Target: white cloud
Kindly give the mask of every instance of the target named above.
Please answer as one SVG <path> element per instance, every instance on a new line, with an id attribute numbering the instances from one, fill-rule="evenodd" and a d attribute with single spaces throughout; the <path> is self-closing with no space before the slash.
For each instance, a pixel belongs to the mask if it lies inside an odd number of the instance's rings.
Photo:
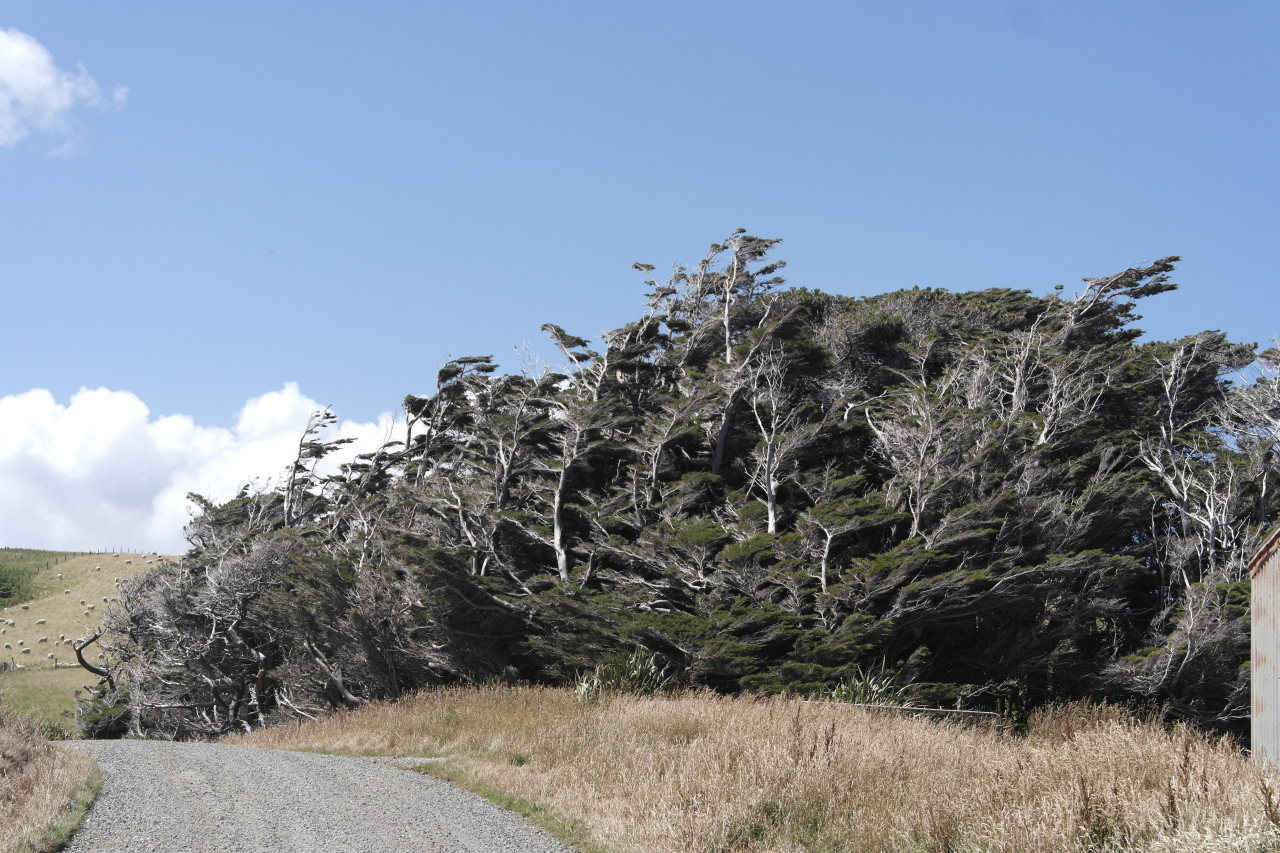
<path id="1" fill-rule="evenodd" d="M 48 50 L 31 36 L 15 29 L 0 29 L 0 146 L 12 147 L 35 130 L 48 133 L 65 133 L 68 129 L 68 115 L 80 103 L 101 108 L 124 105 L 129 91 L 117 85 L 110 95 L 104 95 L 98 84 L 81 64 L 72 72 L 59 70 Z M 63 156 L 71 150 L 70 142 L 54 148 L 54 155 Z"/>
<path id="2" fill-rule="evenodd" d="M 194 491 L 218 502 L 232 498 L 245 483 L 275 481 L 293 458 L 309 415 L 322 407 L 291 383 L 246 402 L 233 428 L 202 426 L 184 414 L 153 418 L 146 404 L 131 392 L 83 388 L 64 406 L 43 388 L 0 398 L 0 545 L 68 550 L 124 548 L 180 553 L 187 548 L 182 532 L 191 515 L 187 494 Z M 390 435 L 394 418 L 386 413 L 375 423 L 342 422 L 336 426 L 336 435 L 357 439 L 343 450 L 341 462 L 380 446 Z"/>

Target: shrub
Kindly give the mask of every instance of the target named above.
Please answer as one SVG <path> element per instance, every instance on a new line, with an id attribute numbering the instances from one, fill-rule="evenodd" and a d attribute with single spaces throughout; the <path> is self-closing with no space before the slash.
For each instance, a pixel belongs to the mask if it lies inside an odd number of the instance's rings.
<path id="1" fill-rule="evenodd" d="M 669 666 L 656 654 L 648 654 L 637 648 L 630 655 L 616 654 L 607 658 L 590 671 L 579 675 L 574 684 L 574 692 L 579 701 L 596 702 L 606 693 L 614 693 L 646 695 L 666 691 L 675 685 L 675 679 Z"/>

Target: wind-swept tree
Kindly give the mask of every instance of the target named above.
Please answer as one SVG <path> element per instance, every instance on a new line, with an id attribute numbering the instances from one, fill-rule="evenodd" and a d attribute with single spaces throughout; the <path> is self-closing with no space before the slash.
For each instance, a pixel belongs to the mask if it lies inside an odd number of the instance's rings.
<path id="1" fill-rule="evenodd" d="M 1139 342 L 1137 305 L 1170 289 L 1174 257 L 1086 281 L 1078 293 L 994 289 L 962 294 L 924 287 L 859 299 L 782 286 L 776 241 L 736 232 L 650 290 L 641 317 L 593 341 L 546 323 L 564 367 L 505 373 L 487 355 L 450 360 L 438 371 L 430 394 L 405 396 L 403 433 L 330 473 L 332 414 L 312 419 L 280 488 L 217 504 L 200 498 L 185 558 L 125 586 L 101 636 L 100 695 L 85 708 L 112 729 L 196 737 L 395 696 L 418 686 L 501 676 L 553 682 L 636 646 L 663 657 L 684 682 L 724 690 L 826 690 L 874 665 L 911 681 L 920 700 L 1021 712 L 1040 702 L 1094 695 L 1160 701 L 1182 716 L 1228 729 L 1239 724 L 1247 696 L 1246 558 L 1276 514 L 1280 423 L 1274 350 L 1262 354 L 1253 376 L 1230 378 L 1258 356 L 1213 331 L 1170 342 Z"/>

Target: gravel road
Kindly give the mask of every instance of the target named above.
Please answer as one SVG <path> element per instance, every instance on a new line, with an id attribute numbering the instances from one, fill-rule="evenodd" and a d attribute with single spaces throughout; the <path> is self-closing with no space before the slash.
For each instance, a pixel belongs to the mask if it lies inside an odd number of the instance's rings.
<path id="1" fill-rule="evenodd" d="M 355 853 L 361 851 L 432 853 L 573 853 L 570 849 L 514 814 L 461 789 L 381 759 L 340 757 L 214 744 L 147 741 L 73 741 L 66 744 L 87 751 L 99 761 L 105 787 L 66 851 L 73 853 L 102 851 L 220 853 Z"/>

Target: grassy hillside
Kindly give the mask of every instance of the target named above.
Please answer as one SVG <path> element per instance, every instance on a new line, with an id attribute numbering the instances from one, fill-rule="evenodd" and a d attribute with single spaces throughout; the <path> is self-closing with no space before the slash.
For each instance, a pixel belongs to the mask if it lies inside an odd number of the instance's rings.
<path id="1" fill-rule="evenodd" d="M 0 548 L 0 602 L 5 605 L 18 604 L 29 599 L 33 594 L 32 580 L 38 572 L 75 555 L 71 553 L 17 548 Z"/>
<path id="2" fill-rule="evenodd" d="M 4 549 L 0 554 L 26 554 L 25 563 L 15 559 L 12 565 L 33 567 L 25 581 L 28 600 L 0 607 L 0 662 L 10 668 L 0 674 L 0 688 L 15 709 L 35 719 L 70 728 L 67 717 L 74 705 L 73 691 L 94 678 L 77 665 L 72 643 L 75 639 L 91 635 L 100 621 L 101 612 L 116 592 L 115 583 L 117 579 L 148 569 L 163 557 L 140 554 L 94 554 L 73 556 L 56 553 Z"/>
<path id="3" fill-rule="evenodd" d="M 1033 716 L 1026 735 L 833 703 L 692 693 L 650 697 L 612 696 L 586 703 L 566 689 L 483 687 L 425 691 L 394 704 L 377 703 L 310 722 L 282 725 L 226 740 L 248 745 L 357 754 L 445 757 L 423 768 L 519 808 L 535 819 L 553 814 L 560 827 L 576 828 L 580 848 L 630 853 L 857 851 L 876 853 L 983 851 L 987 853 L 1260 853 L 1280 845 L 1280 781 L 1249 760 L 1230 740 L 1211 737 L 1185 724 L 1167 726 L 1114 707 L 1083 704 L 1044 709 Z"/>

